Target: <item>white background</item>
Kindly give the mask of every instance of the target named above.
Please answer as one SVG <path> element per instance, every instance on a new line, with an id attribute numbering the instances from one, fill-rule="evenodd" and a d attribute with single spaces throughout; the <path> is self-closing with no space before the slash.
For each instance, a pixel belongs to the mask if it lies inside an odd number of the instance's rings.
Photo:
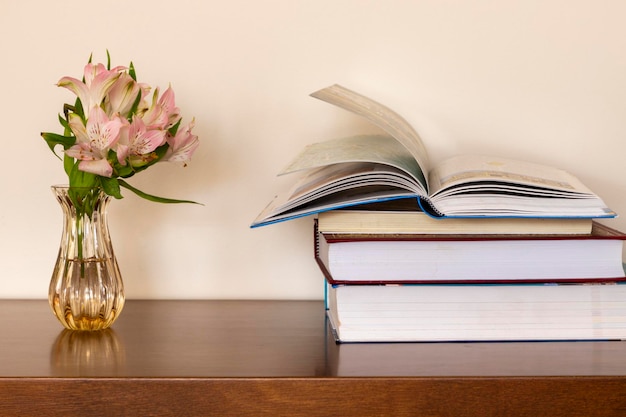
<path id="1" fill-rule="evenodd" d="M 3 0 L 0 6 L 0 27 L 2 147 L 0 170 L 0 298 L 45 298 L 61 232 L 61 212 L 48 187 L 66 181 L 61 165 L 39 136 L 41 131 L 62 132 L 56 117 L 65 102 L 74 101 L 71 93 L 54 85 L 65 74 L 79 78 L 91 52 L 96 62 L 105 62 L 108 48 L 115 66 L 134 62 L 140 81 L 165 89 L 171 82 L 185 122 L 194 117 L 201 145 L 189 167 L 161 163 L 129 181 L 135 186 L 153 194 L 201 201 L 205 206 L 170 206 L 146 202 L 128 192 L 110 208 L 110 226 L 128 298 L 322 299 L 322 277 L 312 257 L 312 217 L 252 230 L 248 226 L 280 188 L 293 180 L 274 175 L 306 144 L 323 139 L 378 131 L 357 117 L 307 95 L 336 82 L 369 96 L 400 112 L 420 133 L 434 162 L 456 154 L 476 152 L 523 159 L 569 169 L 619 213 L 626 213 L 626 45 L 626 2 L 619 0 L 377 0 L 168 1 L 150 0 L 95 2 L 82 1 Z M 607 224 L 626 229 L 626 216 Z"/>

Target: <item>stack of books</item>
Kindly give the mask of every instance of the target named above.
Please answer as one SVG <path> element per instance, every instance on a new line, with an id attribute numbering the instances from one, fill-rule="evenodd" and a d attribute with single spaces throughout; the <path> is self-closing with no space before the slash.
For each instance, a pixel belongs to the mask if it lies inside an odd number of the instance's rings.
<path id="1" fill-rule="evenodd" d="M 419 136 L 402 117 L 379 103 L 336 84 L 311 95 L 362 116 L 386 131 L 390 135 L 362 135 L 326 141 L 307 146 L 281 173 L 304 173 L 291 189 L 277 195 L 250 226 L 257 227 L 315 214 L 315 256 L 327 282 L 327 313 L 338 342 L 488 341 L 537 340 L 601 340 L 626 339 L 626 282 L 622 260 L 623 234 L 596 221 L 617 216 L 600 198 L 569 172 L 543 165 L 490 156 L 459 156 L 432 166 Z"/>
<path id="2" fill-rule="evenodd" d="M 444 220 L 434 220 L 419 212 L 413 213 L 416 221 L 428 223 L 424 232 L 383 232 L 384 222 L 377 222 L 377 232 L 366 232 L 358 226 L 350 230 L 349 225 L 360 216 L 367 222 L 371 212 L 322 212 L 315 224 L 315 258 L 326 279 L 326 309 L 337 342 L 404 342 L 559 340 L 626 340 L 626 289 L 622 253 L 625 234 L 592 221 L 574 221 L 567 232 L 559 220 L 537 221 L 526 219 L 498 222 L 501 232 L 492 223 L 489 234 L 474 232 L 473 226 L 490 221 L 465 220 L 469 226 L 455 229 Z M 531 231 L 543 230 L 547 233 L 509 233 L 526 223 Z M 353 218 L 340 227 L 339 217 Z M 440 230 L 433 230 L 432 222 L 443 224 Z M 591 229 L 584 233 L 586 222 Z"/>

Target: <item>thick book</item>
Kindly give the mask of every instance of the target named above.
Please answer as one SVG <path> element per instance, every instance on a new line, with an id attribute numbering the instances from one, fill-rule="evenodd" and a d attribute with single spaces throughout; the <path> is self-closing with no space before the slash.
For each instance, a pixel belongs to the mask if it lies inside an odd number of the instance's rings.
<path id="1" fill-rule="evenodd" d="M 582 235 L 591 233 L 593 219 L 583 218 L 571 218 L 567 219 L 553 218 L 451 218 L 444 221 L 429 216 L 420 210 L 415 199 L 403 199 L 397 200 L 366 204 L 353 208 L 346 208 L 322 212 L 317 215 L 317 219 L 319 231 L 326 233 L 363 235 L 376 234 L 510 234 L 528 235 L 565 234 Z"/>
<path id="2" fill-rule="evenodd" d="M 626 281 L 623 262 L 623 243 L 626 238 L 625 234 L 595 221 L 590 235 L 435 235 L 395 235 L 389 234 L 371 235 L 352 235 L 321 233 L 314 222 L 314 254 L 319 267 L 330 284 L 393 284 L 454 283 L 562 283 Z"/>
<path id="3" fill-rule="evenodd" d="M 568 343 L 543 341 L 539 343 L 532 341 L 517 342 L 513 347 L 509 342 L 492 343 L 337 343 L 334 337 L 332 328 L 327 320 L 325 336 L 325 352 L 326 376 L 355 377 L 366 375 L 373 377 L 393 375 L 397 377 L 431 377 L 435 375 L 442 377 L 464 377 L 515 375 L 519 377 L 530 377 L 564 375 L 576 376 L 589 375 L 626 375 L 626 361 L 606 360 L 611 357 L 617 358 L 624 353 L 626 347 L 619 343 L 605 342 L 591 343 Z M 499 415 L 508 415 L 505 411 Z"/>
<path id="4" fill-rule="evenodd" d="M 434 217 L 541 217 L 564 218 L 608 218 L 616 215 L 601 199 L 572 174 L 560 169 L 538 164 L 493 156 L 468 155 L 451 158 L 431 167 L 426 149 L 417 133 L 400 115 L 375 101 L 339 85 L 334 85 L 311 94 L 312 96 L 362 116 L 386 131 L 388 135 L 364 135 L 335 139 L 307 146 L 280 174 L 300 172 L 302 176 L 291 189 L 276 196 L 250 225 L 256 227 L 335 209 L 368 203 L 407 198 L 417 199 L 421 209 Z"/>
<path id="5" fill-rule="evenodd" d="M 327 293 L 327 313 L 337 342 L 425 342 L 500 341 L 626 340 L 626 284 L 609 284 L 523 285 L 355 285 L 329 286 Z"/>

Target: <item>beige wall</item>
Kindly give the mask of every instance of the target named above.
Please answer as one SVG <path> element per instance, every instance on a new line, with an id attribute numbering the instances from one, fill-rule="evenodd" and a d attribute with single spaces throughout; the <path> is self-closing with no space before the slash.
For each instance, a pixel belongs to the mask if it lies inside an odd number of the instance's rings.
<path id="1" fill-rule="evenodd" d="M 155 194 L 200 200 L 205 206 L 166 206 L 146 202 L 128 194 L 111 208 L 111 229 L 129 298 L 322 298 L 322 278 L 312 258 L 312 218 L 306 218 L 251 231 L 249 224 L 286 180 L 274 176 L 307 142 L 376 130 L 356 117 L 307 96 L 310 92 L 337 82 L 375 98 L 400 112 L 421 133 L 434 161 L 460 153 L 477 152 L 522 158 L 571 170 L 618 212 L 626 212 L 626 59 L 626 2 L 619 0 L 456 0 L 382 0 L 162 1 L 148 0 L 97 2 L 82 1 L 4 0 L 0 6 L 0 28 L 2 143 L 0 226 L 0 297 L 44 298 L 60 238 L 61 214 L 48 186 L 66 181 L 59 161 L 52 156 L 38 132 L 60 130 L 55 116 L 71 95 L 53 84 L 63 75 L 79 76 L 90 53 L 100 62 L 109 48 L 115 65 L 134 61 L 141 81 L 165 87 L 171 82 L 184 118 L 197 117 L 196 131 L 203 143 L 188 168 L 163 164 L 132 179 L 131 184 Z M 626 229 L 626 216 L 609 223 Z"/>

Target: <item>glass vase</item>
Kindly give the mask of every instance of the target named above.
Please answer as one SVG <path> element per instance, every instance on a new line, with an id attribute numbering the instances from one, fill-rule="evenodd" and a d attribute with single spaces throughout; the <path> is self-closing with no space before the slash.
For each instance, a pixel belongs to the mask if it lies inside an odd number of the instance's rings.
<path id="1" fill-rule="evenodd" d="M 49 303 L 55 315 L 64 327 L 73 330 L 99 330 L 107 328 L 116 320 L 123 308 L 125 300 L 123 283 L 111 241 L 107 221 L 107 208 L 111 197 L 99 189 L 78 189 L 65 186 L 53 186 L 52 190 L 62 209 L 63 215 L 63 231 L 58 254 L 49 288 Z"/>

